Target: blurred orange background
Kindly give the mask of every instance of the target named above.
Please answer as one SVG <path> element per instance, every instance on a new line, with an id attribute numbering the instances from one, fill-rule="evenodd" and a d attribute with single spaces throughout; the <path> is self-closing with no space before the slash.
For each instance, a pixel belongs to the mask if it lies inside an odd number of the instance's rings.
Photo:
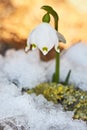
<path id="1" fill-rule="evenodd" d="M 41 9 L 40 10 L 41 6 L 46 5 L 52 6 L 59 16 L 59 32 L 63 34 L 65 36 L 67 43 L 64 47 L 68 47 L 73 44 L 79 41 L 87 42 L 87 0 L 0 0 L 0 41 L 4 43 L 4 42 L 9 44 L 21 46 L 25 46 L 27 37 L 31 30 L 35 27 L 40 23 L 41 23 L 42 16 L 45 14 L 45 11 Z M 51 23 L 53 27 L 53 17 Z"/>

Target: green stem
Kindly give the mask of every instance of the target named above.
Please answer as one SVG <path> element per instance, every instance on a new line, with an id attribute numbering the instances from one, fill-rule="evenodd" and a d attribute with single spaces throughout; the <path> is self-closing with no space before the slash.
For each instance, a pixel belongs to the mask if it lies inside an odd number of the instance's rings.
<path id="1" fill-rule="evenodd" d="M 55 72 L 55 82 L 58 83 L 59 83 L 60 77 L 60 59 L 59 61 L 60 57 L 60 53 L 57 53 L 56 51 L 56 59 Z"/>
<path id="2" fill-rule="evenodd" d="M 60 79 L 60 49 L 59 52 L 56 52 L 56 60 L 55 58 L 56 62 L 55 67 L 55 72 L 54 77 L 55 75 L 54 81 L 57 83 L 59 83 Z M 55 17 L 54 18 L 54 22 L 56 31 L 58 31 L 58 20 L 60 20 Z M 54 16 L 55 16 L 55 15 L 54 14 Z"/>
<path id="3" fill-rule="evenodd" d="M 54 80 L 54 82 L 59 83 L 60 79 L 60 51 L 58 52 L 56 52 L 56 57 L 55 61 L 56 59 L 55 68 L 55 72 L 54 77 L 55 75 Z M 58 31 L 58 21 L 59 19 L 57 14 L 54 10 L 53 16 L 54 18 L 54 22 L 55 30 Z"/>

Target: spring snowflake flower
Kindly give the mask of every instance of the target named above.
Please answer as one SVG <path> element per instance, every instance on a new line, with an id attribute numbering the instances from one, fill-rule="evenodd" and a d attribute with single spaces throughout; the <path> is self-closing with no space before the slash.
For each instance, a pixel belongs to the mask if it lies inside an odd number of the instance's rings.
<path id="1" fill-rule="evenodd" d="M 58 53 L 59 49 L 58 50 L 59 43 L 60 38 L 61 40 L 61 34 L 56 31 L 56 30 L 52 28 L 50 24 L 46 23 L 42 23 L 36 27 L 30 34 L 27 41 L 27 47 L 26 45 L 25 51 L 28 51 L 30 49 L 30 45 L 32 45 L 32 50 L 36 49 L 38 47 L 45 56 L 55 45 L 55 49 Z M 65 40 L 62 35 L 62 41 Z"/>

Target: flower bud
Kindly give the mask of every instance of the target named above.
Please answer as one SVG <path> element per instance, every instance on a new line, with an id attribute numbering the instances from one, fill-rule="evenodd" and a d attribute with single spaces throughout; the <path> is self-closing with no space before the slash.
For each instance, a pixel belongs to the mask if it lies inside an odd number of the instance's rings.
<path id="1" fill-rule="evenodd" d="M 50 22 L 50 17 L 49 13 L 47 13 L 43 16 L 42 21 L 48 23 Z"/>

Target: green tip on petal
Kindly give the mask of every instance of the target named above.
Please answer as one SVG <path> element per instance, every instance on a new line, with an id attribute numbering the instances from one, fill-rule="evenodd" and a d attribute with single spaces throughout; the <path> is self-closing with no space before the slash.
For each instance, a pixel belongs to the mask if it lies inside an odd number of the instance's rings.
<path id="1" fill-rule="evenodd" d="M 48 48 L 47 47 L 43 47 L 42 50 L 42 52 L 45 56 L 48 52 Z"/>
<path id="2" fill-rule="evenodd" d="M 48 48 L 47 47 L 43 47 L 42 50 L 44 51 L 48 51 Z"/>
<path id="3" fill-rule="evenodd" d="M 60 49 L 58 45 L 55 45 L 55 50 L 59 53 L 60 53 Z"/>
<path id="4" fill-rule="evenodd" d="M 36 48 L 36 44 L 33 43 L 32 46 L 32 50 L 35 50 Z"/>

